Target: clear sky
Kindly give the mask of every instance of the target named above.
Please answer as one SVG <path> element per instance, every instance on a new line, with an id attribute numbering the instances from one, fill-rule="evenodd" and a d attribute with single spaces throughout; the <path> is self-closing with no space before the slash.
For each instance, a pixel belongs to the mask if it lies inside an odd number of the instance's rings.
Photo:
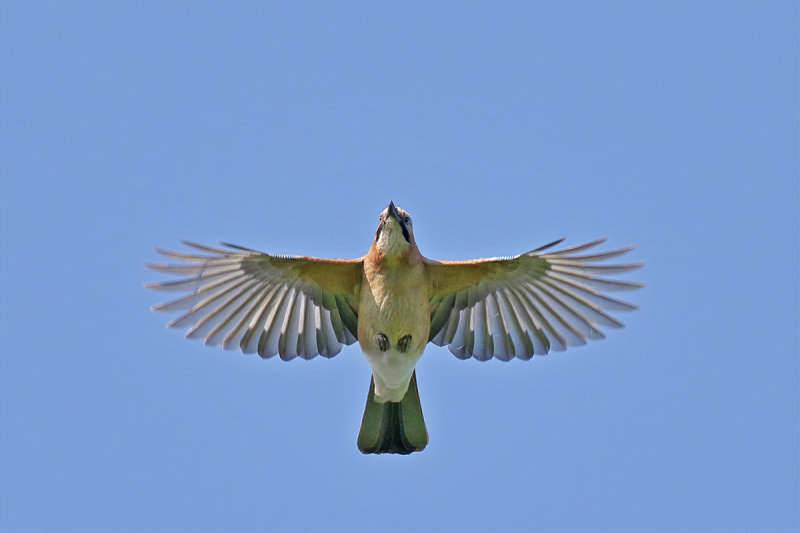
<path id="1" fill-rule="evenodd" d="M 427 2 L 408 3 L 340 2 L 5 2 L 0 3 L 0 335 L 0 530 L 20 532 L 489 531 L 573 532 L 582 531 L 796 531 L 798 522 L 798 10 L 796 2 Z M 264 360 L 187 341 L 148 308 L 163 296 L 143 289 L 143 282 L 162 278 L 141 263 L 158 258 L 152 246 L 175 247 L 181 237 L 211 244 L 223 239 L 269 252 L 356 258 L 368 250 L 380 210 L 391 200 L 411 212 L 422 254 L 437 259 L 511 255 L 565 236 L 571 244 L 607 235 L 610 246 L 637 245 L 629 259 L 648 262 L 630 277 L 648 285 L 626 296 L 640 304 L 606 340 L 527 362 L 459 361 L 445 349 L 429 346 L 416 369 L 431 445 L 412 456 L 362 456 L 355 443 L 371 373 L 357 345 L 331 360 Z"/>

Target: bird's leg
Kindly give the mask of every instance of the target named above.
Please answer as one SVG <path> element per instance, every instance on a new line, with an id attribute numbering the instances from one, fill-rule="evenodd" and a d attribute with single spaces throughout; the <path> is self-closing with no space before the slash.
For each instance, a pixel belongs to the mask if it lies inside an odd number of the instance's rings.
<path id="1" fill-rule="evenodd" d="M 411 335 L 405 335 L 398 340 L 398 346 L 397 344 L 398 349 L 401 353 L 405 353 L 410 345 L 411 343 L 411 339 L 412 339 Z"/>
<path id="2" fill-rule="evenodd" d="M 387 336 L 383 334 L 375 334 L 375 340 L 379 350 L 382 351 L 387 351 L 390 345 L 389 340 Z"/>

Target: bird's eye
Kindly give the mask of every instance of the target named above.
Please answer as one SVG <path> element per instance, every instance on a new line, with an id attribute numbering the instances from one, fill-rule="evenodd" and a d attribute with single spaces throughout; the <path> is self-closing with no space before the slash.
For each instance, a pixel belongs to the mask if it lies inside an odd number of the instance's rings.
<path id="1" fill-rule="evenodd" d="M 403 217 L 405 218 L 403 219 L 405 224 L 409 224 L 411 221 L 410 217 L 407 215 Z"/>

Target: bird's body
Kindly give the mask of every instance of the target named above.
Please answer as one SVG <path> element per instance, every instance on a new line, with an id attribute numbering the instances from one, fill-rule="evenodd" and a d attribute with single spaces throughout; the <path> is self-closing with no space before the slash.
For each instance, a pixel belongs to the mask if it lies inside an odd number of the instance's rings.
<path id="1" fill-rule="evenodd" d="M 430 322 L 428 286 L 425 268 L 419 251 L 415 247 L 393 257 L 382 254 L 377 246 L 373 246 L 364 258 L 359 310 L 358 331 L 361 347 L 372 369 L 375 380 L 375 394 L 379 402 L 403 400 L 412 372 L 428 341 Z"/>
<path id="2" fill-rule="evenodd" d="M 604 265 L 597 262 L 626 253 L 631 247 L 587 255 L 575 255 L 605 240 L 544 253 L 560 240 L 519 256 L 465 261 L 433 261 L 422 256 L 415 241 L 409 214 L 390 203 L 380 216 L 375 238 L 366 256 L 351 260 L 331 260 L 306 257 L 273 256 L 229 244 L 230 250 L 186 243 L 212 256 L 158 250 L 165 255 L 182 260 L 185 264 L 149 264 L 156 270 L 193 276 L 181 280 L 149 284 L 150 288 L 190 292 L 181 298 L 155 306 L 154 310 L 184 310 L 169 326 L 189 326 L 187 337 L 268 357 L 278 354 L 284 359 L 336 356 L 345 344 L 359 343 L 373 374 L 358 442 L 363 453 L 409 453 L 422 450 L 428 442 L 414 370 L 428 342 L 445 346 L 459 358 L 529 359 L 534 353 L 542 354 L 605 336 L 598 326 L 619 327 L 623 324 L 603 309 L 630 310 L 637 306 L 605 295 L 600 291 L 635 289 L 642 284 L 597 277 L 596 273 L 616 273 L 638 268 L 641 264 Z"/>

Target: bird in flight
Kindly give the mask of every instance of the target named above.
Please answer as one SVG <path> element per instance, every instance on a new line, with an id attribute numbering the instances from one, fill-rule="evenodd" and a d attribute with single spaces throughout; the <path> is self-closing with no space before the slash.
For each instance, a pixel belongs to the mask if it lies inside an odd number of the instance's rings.
<path id="1" fill-rule="evenodd" d="M 435 261 L 422 256 L 417 246 L 410 214 L 390 202 L 380 215 L 375 237 L 367 254 L 357 259 L 329 259 L 268 254 L 224 242 L 220 248 L 183 241 L 196 252 L 188 253 L 158 249 L 158 253 L 181 262 L 172 264 L 146 263 L 153 269 L 185 278 L 146 284 L 151 289 L 187 293 L 179 298 L 153 306 L 153 311 L 182 311 L 167 327 L 188 327 L 186 338 L 204 338 L 205 344 L 283 359 L 333 357 L 345 346 L 358 342 L 373 372 L 357 443 L 361 452 L 406 454 L 425 449 L 428 439 L 415 376 L 415 366 L 428 343 L 447 347 L 458 359 L 529 359 L 535 354 L 544 354 L 604 337 L 601 327 L 619 328 L 624 325 L 607 311 L 633 310 L 638 306 L 606 295 L 607 291 L 636 289 L 643 284 L 602 277 L 639 268 L 643 263 L 608 264 L 603 261 L 625 254 L 634 247 L 586 253 L 606 239 L 554 250 L 563 238 L 517 256 L 457 261 Z"/>

